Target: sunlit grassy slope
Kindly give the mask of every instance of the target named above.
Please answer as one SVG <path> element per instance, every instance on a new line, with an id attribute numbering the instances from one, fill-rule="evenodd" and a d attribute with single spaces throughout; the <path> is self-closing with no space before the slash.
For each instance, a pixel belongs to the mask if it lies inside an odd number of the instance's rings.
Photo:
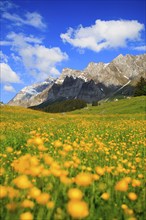
<path id="1" fill-rule="evenodd" d="M 146 220 L 145 197 L 145 174 L 144 163 L 146 162 L 145 155 L 145 97 L 138 97 L 114 102 L 104 103 L 99 106 L 95 107 L 88 106 L 88 108 L 73 112 L 54 114 L 37 111 L 20 107 L 2 106 L 0 108 L 1 113 L 0 134 L 1 151 L 0 152 L 0 219 L 5 220 L 72 220 L 76 219 L 95 220 Z"/>
<path id="2" fill-rule="evenodd" d="M 98 106 L 92 107 L 90 104 L 88 107 L 81 110 L 77 110 L 73 113 L 90 114 L 126 114 L 141 113 L 145 113 L 146 111 L 146 96 L 143 96 L 139 97 L 135 97 L 128 99 L 122 99 L 117 101 L 101 102 L 102 103 Z"/>

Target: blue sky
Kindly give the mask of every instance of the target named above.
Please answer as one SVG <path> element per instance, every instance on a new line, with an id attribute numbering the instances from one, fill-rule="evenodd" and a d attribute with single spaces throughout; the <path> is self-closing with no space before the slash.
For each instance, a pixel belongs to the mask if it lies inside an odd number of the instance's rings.
<path id="1" fill-rule="evenodd" d="M 143 0 L 82 0 L 15 0 L 11 1 L 7 0 L 0 0 L 1 26 L 1 45 L 0 54 L 1 58 L 0 62 L 1 74 L 1 101 L 6 103 L 12 98 L 24 87 L 33 83 L 45 80 L 48 76 L 57 77 L 59 76 L 63 68 L 67 67 L 81 70 L 85 68 L 89 62 L 103 62 L 107 63 L 111 61 L 120 54 L 131 54 L 136 55 L 145 53 L 146 49 L 145 29 L 146 13 L 146 2 Z"/>

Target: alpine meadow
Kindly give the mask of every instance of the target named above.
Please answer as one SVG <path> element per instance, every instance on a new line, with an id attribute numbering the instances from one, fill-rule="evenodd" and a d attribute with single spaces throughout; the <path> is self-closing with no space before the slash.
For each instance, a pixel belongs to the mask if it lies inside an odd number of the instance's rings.
<path id="1" fill-rule="evenodd" d="M 146 162 L 145 155 L 145 96 L 141 96 L 114 102 L 104 103 L 99 106 L 89 106 L 83 109 L 68 113 L 47 113 L 24 108 L 5 105 L 1 107 L 1 127 L 0 131 L 1 147 L 1 168 L 0 172 L 1 178 L 0 192 L 1 206 L 1 219 L 26 220 L 69 220 L 74 219 L 103 220 L 108 219 L 117 220 L 144 220 L 146 216 L 145 201 L 145 176 L 144 163 Z"/>
<path id="2" fill-rule="evenodd" d="M 146 220 L 146 73 L 146 0 L 0 0 L 0 129 L 0 220 Z"/>

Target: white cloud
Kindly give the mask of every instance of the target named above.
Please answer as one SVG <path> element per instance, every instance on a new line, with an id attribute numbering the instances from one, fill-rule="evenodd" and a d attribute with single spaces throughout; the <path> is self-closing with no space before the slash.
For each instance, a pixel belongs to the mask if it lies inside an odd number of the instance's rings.
<path id="1" fill-rule="evenodd" d="M 8 62 L 8 56 L 6 55 L 1 51 L 0 52 L 0 61 L 6 63 Z"/>
<path id="2" fill-rule="evenodd" d="M 39 13 L 35 12 L 29 13 L 31 12 L 27 12 L 24 17 L 25 18 L 21 18 L 19 15 L 15 14 L 12 14 L 8 12 L 4 12 L 2 15 L 3 18 L 12 21 L 10 22 L 14 22 L 14 26 L 15 25 L 19 26 L 26 25 L 32 26 L 36 28 L 42 29 L 46 28 L 46 24 L 43 22 L 43 18 L 42 17 Z"/>
<path id="3" fill-rule="evenodd" d="M 15 56 L 20 57 L 28 73 L 34 76 L 37 81 L 43 80 L 47 78 L 49 75 L 54 76 L 59 75 L 59 71 L 57 70 L 56 65 L 64 60 L 67 60 L 68 58 L 67 54 L 61 51 L 59 47 L 47 48 L 46 46 L 42 45 L 42 39 L 36 38 L 33 36 L 25 36 L 23 33 L 17 34 L 13 32 L 13 33 L 8 34 L 7 38 L 11 43 L 12 46 L 11 49 L 14 53 L 15 51 Z"/>
<path id="4" fill-rule="evenodd" d="M 55 66 L 55 65 L 63 60 L 67 59 L 67 55 L 60 50 L 60 48 L 47 48 L 44 46 L 40 45 L 36 45 L 34 46 L 28 45 L 27 47 L 23 48 L 20 49 L 19 52 L 25 66 L 31 73 L 32 70 L 36 78 L 41 79 L 41 78 L 43 79 L 47 77 L 49 76 L 47 75 L 53 75 L 59 72 L 57 70 Z"/>
<path id="5" fill-rule="evenodd" d="M 12 32 L 8 34 L 7 37 L 8 41 L 3 41 L 6 42 L 7 42 L 7 44 L 18 47 L 24 47 L 28 45 L 28 43 L 39 44 L 43 43 L 42 42 L 42 39 L 34 37 L 33 35 L 27 36 L 23 35 L 25 34 L 20 33 L 18 34 L 14 32 Z"/>
<path id="6" fill-rule="evenodd" d="M 10 46 L 11 44 L 11 42 L 9 41 L 0 41 L 0 46 Z"/>
<path id="7" fill-rule="evenodd" d="M 11 53 L 11 55 L 12 59 L 16 62 L 21 62 L 21 58 L 18 56 L 17 56 L 13 53 Z"/>
<path id="8" fill-rule="evenodd" d="M 8 92 L 16 92 L 16 91 L 13 86 L 9 85 L 4 85 L 3 89 Z"/>
<path id="9" fill-rule="evenodd" d="M 130 41 L 135 41 L 140 39 L 140 32 L 144 29 L 144 25 L 135 20 L 112 20 L 108 21 L 96 20 L 95 24 L 91 26 L 87 27 L 83 27 L 81 24 L 77 29 L 69 28 L 66 33 L 62 33 L 60 36 L 63 41 L 63 42 L 67 42 L 74 46 L 75 47 L 82 49 L 89 49 L 98 52 L 104 49 L 111 48 L 123 47 L 127 46 L 129 40 Z"/>
<path id="10" fill-rule="evenodd" d="M 8 64 L 4 63 L 0 63 L 0 67 L 1 71 L 0 79 L 2 83 L 21 83 L 21 81 L 18 75 L 16 75 L 18 74 L 14 72 Z"/>
<path id="11" fill-rule="evenodd" d="M 145 51 L 146 53 L 146 45 L 141 46 L 133 47 L 134 50 L 141 51 Z"/>
<path id="12" fill-rule="evenodd" d="M 17 8 L 18 6 L 12 2 L 10 1 L 5 0 L 7 1 L 2 0 L 4 1 L 0 1 L 0 10 L 3 11 L 7 11 L 13 8 Z"/>

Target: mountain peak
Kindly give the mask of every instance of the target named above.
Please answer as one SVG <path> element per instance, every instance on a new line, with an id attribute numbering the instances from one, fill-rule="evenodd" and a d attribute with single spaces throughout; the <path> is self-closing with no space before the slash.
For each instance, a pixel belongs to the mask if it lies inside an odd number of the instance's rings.
<path id="1" fill-rule="evenodd" d="M 46 101 L 51 103 L 53 101 L 65 99 L 69 97 L 75 97 L 83 99 L 85 101 L 89 102 L 101 100 L 101 99 L 114 93 L 114 94 L 118 91 L 123 92 L 123 88 L 127 88 L 126 94 L 130 94 L 128 92 L 132 92 L 132 86 L 130 86 L 130 82 L 133 86 L 138 79 L 145 74 L 146 64 L 146 54 L 134 56 L 127 54 L 125 57 L 121 54 L 111 62 L 107 64 L 102 62 L 96 63 L 91 61 L 83 71 L 68 68 L 64 68 L 61 75 L 56 80 L 50 77 L 47 78 L 44 82 L 31 85 L 26 87 L 19 92 L 8 104 L 11 105 L 19 105 L 27 107 L 30 106 L 40 104 Z"/>

